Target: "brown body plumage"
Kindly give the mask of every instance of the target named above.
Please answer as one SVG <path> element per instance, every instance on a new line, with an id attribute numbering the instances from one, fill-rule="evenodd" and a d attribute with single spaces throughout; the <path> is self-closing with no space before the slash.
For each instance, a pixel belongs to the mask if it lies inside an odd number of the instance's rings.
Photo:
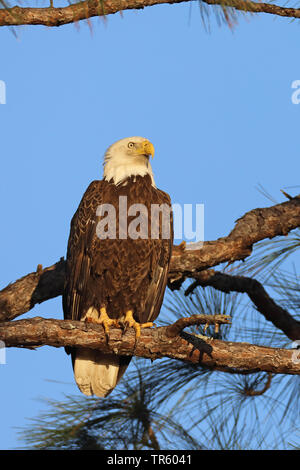
<path id="1" fill-rule="evenodd" d="M 110 319 L 123 319 L 127 311 L 131 310 L 135 321 L 142 323 L 154 321 L 159 314 L 166 286 L 172 247 L 172 220 L 170 220 L 170 238 L 163 238 L 161 219 L 159 225 L 159 239 L 151 239 L 151 209 L 153 204 L 171 206 L 169 195 L 155 188 L 150 174 L 144 176 L 132 175 L 118 185 L 112 180 L 93 181 L 86 191 L 72 220 L 68 245 L 66 279 L 63 301 L 64 316 L 66 319 L 83 320 L 88 317 L 96 322 L 101 308 L 105 308 Z M 82 392 L 88 395 L 106 396 L 119 381 L 130 361 L 130 357 L 120 357 L 113 355 L 105 356 L 101 352 L 85 349 L 78 350 L 66 348 L 67 353 L 71 353 L 76 381 Z M 120 196 L 126 196 L 127 207 L 136 204 L 142 204 L 148 209 L 148 237 L 144 239 L 120 238 L 119 216 L 123 214 L 119 209 Z M 116 209 L 116 239 L 100 239 L 97 233 L 97 224 L 102 218 L 96 215 L 97 209 L 101 204 L 110 204 Z M 126 219 L 126 229 L 139 213 Z M 124 232 L 124 223 L 120 230 Z"/>

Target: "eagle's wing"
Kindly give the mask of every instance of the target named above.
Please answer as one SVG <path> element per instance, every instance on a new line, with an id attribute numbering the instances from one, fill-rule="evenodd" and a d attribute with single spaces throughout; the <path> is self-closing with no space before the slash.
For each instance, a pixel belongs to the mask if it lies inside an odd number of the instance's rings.
<path id="1" fill-rule="evenodd" d="M 91 259 L 87 248 L 90 246 L 95 235 L 96 227 L 96 214 L 97 208 L 102 202 L 103 181 L 93 181 L 89 186 L 84 194 L 77 210 L 72 219 L 68 244 L 67 255 L 67 268 L 66 283 L 63 298 L 64 319 L 80 320 L 83 313 L 83 305 L 84 295 L 86 291 L 86 285 L 90 275 L 91 263 Z"/>
<path id="2" fill-rule="evenodd" d="M 174 234 L 173 231 L 173 214 L 171 209 L 170 211 L 170 227 L 169 231 L 170 237 L 165 239 L 161 238 L 154 242 L 156 246 L 152 253 L 152 263 L 154 267 L 152 274 L 152 279 L 147 294 L 145 309 L 141 314 L 140 323 L 151 322 L 155 320 L 158 316 L 161 308 L 168 279 L 168 275 L 172 252 Z M 157 190 L 160 194 L 160 204 L 166 204 L 171 208 L 171 201 L 169 195 L 161 190 Z M 160 225 L 160 238 L 162 235 L 162 225 Z"/>
<path id="3" fill-rule="evenodd" d="M 67 267 L 66 280 L 63 298 L 64 319 L 81 320 L 85 312 L 87 284 L 91 274 L 91 266 L 92 262 L 89 249 L 93 244 L 95 237 L 97 217 L 97 208 L 102 202 L 103 187 L 105 183 L 101 181 L 93 181 L 88 187 L 72 220 L 67 252 Z M 87 395 L 105 396 L 113 390 L 130 361 L 130 357 L 116 356 L 114 354 L 106 355 L 99 351 L 84 348 L 80 349 L 65 347 L 66 353 L 71 353 L 75 379 L 80 390 Z"/>

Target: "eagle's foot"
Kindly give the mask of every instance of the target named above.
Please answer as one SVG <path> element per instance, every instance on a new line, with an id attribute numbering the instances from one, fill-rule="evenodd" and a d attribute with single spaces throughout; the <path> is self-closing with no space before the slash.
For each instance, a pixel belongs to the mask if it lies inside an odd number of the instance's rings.
<path id="1" fill-rule="evenodd" d="M 109 334 L 109 330 L 111 326 L 117 326 L 116 320 L 111 319 L 107 314 L 106 309 L 107 308 L 104 307 L 100 308 L 100 316 L 96 322 L 98 324 L 102 324 L 105 331 L 106 336 L 107 335 Z"/>
<path id="2" fill-rule="evenodd" d="M 133 313 L 132 310 L 130 310 L 126 312 L 124 323 L 126 326 L 127 327 L 132 327 L 135 329 L 136 335 L 136 339 L 140 337 L 141 332 L 141 328 L 153 327 L 153 323 L 151 322 L 143 323 L 141 324 L 135 321 L 133 317 Z"/>
<path id="3" fill-rule="evenodd" d="M 186 249 L 186 241 L 183 240 L 178 246 L 179 249 L 184 252 Z"/>

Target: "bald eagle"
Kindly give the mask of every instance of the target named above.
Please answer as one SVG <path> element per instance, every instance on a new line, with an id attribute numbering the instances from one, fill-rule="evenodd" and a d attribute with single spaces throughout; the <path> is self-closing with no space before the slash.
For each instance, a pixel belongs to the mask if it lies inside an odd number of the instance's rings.
<path id="1" fill-rule="evenodd" d="M 165 292 L 173 242 L 173 231 L 170 195 L 156 188 L 149 158 L 154 156 L 154 147 L 150 141 L 141 137 L 131 137 L 117 141 L 107 149 L 104 158 L 104 172 L 102 180 L 93 181 L 87 189 L 71 222 L 67 253 L 66 279 L 63 296 L 64 319 L 87 321 L 102 324 L 107 336 L 111 326 L 134 327 L 136 338 L 140 336 L 141 327 L 150 327 L 159 314 Z M 75 380 L 80 390 L 86 395 L 107 396 L 119 382 L 132 357 L 112 354 L 104 354 L 98 350 L 66 347 L 66 353 L 71 354 Z M 170 215 L 165 218 L 166 212 Z"/>

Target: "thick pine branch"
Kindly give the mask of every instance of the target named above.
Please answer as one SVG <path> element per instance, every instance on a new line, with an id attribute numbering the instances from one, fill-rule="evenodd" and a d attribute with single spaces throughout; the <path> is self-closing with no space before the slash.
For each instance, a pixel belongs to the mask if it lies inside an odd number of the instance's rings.
<path id="1" fill-rule="evenodd" d="M 0 26 L 34 25 L 59 26 L 75 22 L 97 16 L 104 16 L 121 11 L 133 9 L 142 9 L 146 7 L 161 4 L 175 4 L 189 1 L 191 0 L 92 0 L 87 0 L 64 7 L 56 8 L 51 7 L 45 8 L 40 8 L 22 7 L 16 6 L 12 8 L 0 10 Z M 219 5 L 224 8 L 229 7 L 241 11 L 256 13 L 266 13 L 284 17 L 295 18 L 300 18 L 300 9 L 283 7 L 272 4 L 241 0 L 203 0 L 203 2 L 209 5 Z"/>
<path id="2" fill-rule="evenodd" d="M 261 240 L 278 236 L 286 235 L 292 230 L 300 226 L 300 194 L 290 200 L 280 204 L 265 208 L 258 208 L 250 211 L 237 220 L 234 228 L 227 237 L 220 238 L 214 241 L 204 242 L 202 249 L 185 251 L 175 248 L 173 253 L 169 276 L 169 286 L 173 289 L 177 289 L 187 277 L 193 278 L 197 272 L 201 271 L 225 262 L 232 263 L 238 260 L 243 260 L 249 256 L 252 252 L 253 245 Z"/>
<path id="3" fill-rule="evenodd" d="M 131 355 L 147 358 L 154 360 L 160 358 L 166 357 L 183 361 L 211 369 L 230 373 L 237 372 L 245 373 L 247 371 L 256 372 L 263 371 L 278 374 L 300 374 L 300 363 L 296 351 L 274 348 L 263 347 L 247 343 L 227 342 L 188 334 L 183 332 L 179 335 L 171 338 L 167 333 L 170 326 L 150 329 L 142 329 L 140 338 L 136 341 L 134 331 L 130 328 L 124 333 L 120 328 L 112 328 L 107 339 L 102 326 L 88 323 L 65 320 L 43 319 L 38 317 L 30 320 L 20 320 L 12 322 L 7 322 L 0 324 L 0 339 L 5 342 L 6 347 L 27 347 L 31 348 L 46 345 L 57 347 L 69 346 L 71 347 L 97 349 L 107 353 L 114 353 L 118 355 Z"/>

